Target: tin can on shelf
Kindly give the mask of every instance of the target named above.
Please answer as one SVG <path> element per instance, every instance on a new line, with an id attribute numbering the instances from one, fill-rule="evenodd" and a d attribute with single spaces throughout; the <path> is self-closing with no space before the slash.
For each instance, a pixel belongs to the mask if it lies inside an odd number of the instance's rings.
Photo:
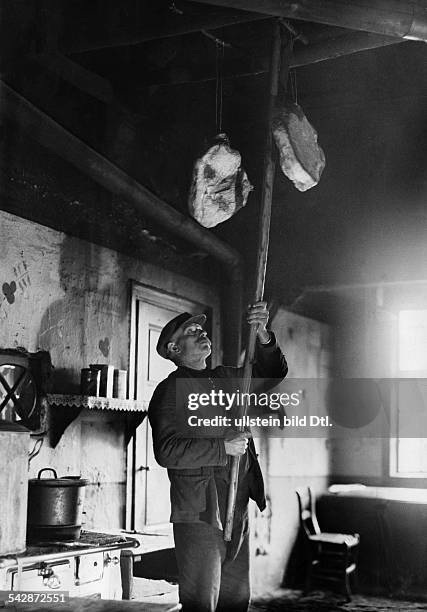
<path id="1" fill-rule="evenodd" d="M 113 389 L 113 398 L 126 399 L 127 393 L 127 370 L 123 370 L 116 369 L 114 370 Z"/>
<path id="2" fill-rule="evenodd" d="M 114 366 L 109 364 L 90 364 L 90 369 L 95 372 L 99 372 L 98 373 L 100 377 L 99 390 L 99 397 L 113 398 L 113 388 Z"/>
<path id="3" fill-rule="evenodd" d="M 81 371 L 80 392 L 82 395 L 99 397 L 100 387 L 100 371 L 87 368 L 83 368 Z"/>

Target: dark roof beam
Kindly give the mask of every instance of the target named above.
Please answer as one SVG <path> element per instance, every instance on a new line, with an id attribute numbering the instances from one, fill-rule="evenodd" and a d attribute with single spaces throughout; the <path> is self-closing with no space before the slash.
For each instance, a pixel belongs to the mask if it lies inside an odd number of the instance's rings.
<path id="1" fill-rule="evenodd" d="M 235 9 L 251 11 L 265 15 L 283 17 L 334 26 L 342 27 L 352 30 L 359 30 L 389 36 L 427 42 L 427 14 L 426 5 L 423 0 L 345 0 L 282 0 L 217 0 L 190 0 L 199 4 L 231 7 Z"/>
<path id="2" fill-rule="evenodd" d="M 43 54 L 34 56 L 34 58 L 42 68 L 47 69 L 84 92 L 98 99 L 107 104 L 112 104 L 114 96 L 112 86 L 108 80 L 93 72 L 88 70 L 82 66 L 63 55 L 55 53 Z"/>
<path id="3" fill-rule="evenodd" d="M 290 64 L 291 69 L 337 58 L 359 52 L 404 42 L 404 39 L 377 35 L 365 32 L 353 32 L 348 34 L 324 40 L 307 46 L 299 45 L 294 48 L 294 54 Z M 172 67 L 167 69 L 149 73 L 143 86 L 162 85 L 170 85 L 211 81 L 216 79 L 215 67 L 210 64 L 201 64 L 184 70 L 176 70 Z M 267 55 L 254 55 L 249 48 L 247 56 L 228 60 L 224 68 L 223 78 L 237 78 L 267 73 L 269 69 L 269 59 Z"/>
<path id="4" fill-rule="evenodd" d="M 87 52 L 107 48 L 135 45 L 148 41 L 182 35 L 204 30 L 210 30 L 235 25 L 241 23 L 251 22 L 266 19 L 266 16 L 258 13 L 230 10 L 216 10 L 212 12 L 194 15 L 185 13 L 181 15 L 171 15 L 159 23 L 148 20 L 141 24 L 130 23 L 125 27 L 121 26 L 107 33 L 97 34 L 95 27 L 90 36 L 86 33 L 80 34 L 78 30 L 72 32 L 72 37 L 65 36 L 58 43 L 60 51 L 66 54 Z"/>

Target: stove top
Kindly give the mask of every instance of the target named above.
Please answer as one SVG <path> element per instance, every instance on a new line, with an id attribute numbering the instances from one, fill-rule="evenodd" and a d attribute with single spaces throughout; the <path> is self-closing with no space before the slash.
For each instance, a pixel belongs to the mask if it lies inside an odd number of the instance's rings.
<path id="1" fill-rule="evenodd" d="M 128 537 L 122 534 L 108 534 L 100 532 L 82 530 L 79 539 L 67 542 L 61 541 L 52 541 L 40 542 L 29 545 L 25 551 L 17 555 L 13 555 L 5 556 L 0 558 L 0 568 L 13 562 L 23 561 L 27 562 L 31 559 L 32 561 L 41 560 L 45 561 L 62 558 L 69 556 L 77 556 L 78 554 L 126 548 L 134 548 L 139 546 L 139 542 L 134 538 Z"/>
<path id="2" fill-rule="evenodd" d="M 35 543 L 36 546 L 41 547 L 55 547 L 78 548 L 97 547 L 126 544 L 132 539 L 127 538 L 122 534 L 107 534 L 100 532 L 82 530 L 79 539 L 70 541 L 48 541 Z"/>

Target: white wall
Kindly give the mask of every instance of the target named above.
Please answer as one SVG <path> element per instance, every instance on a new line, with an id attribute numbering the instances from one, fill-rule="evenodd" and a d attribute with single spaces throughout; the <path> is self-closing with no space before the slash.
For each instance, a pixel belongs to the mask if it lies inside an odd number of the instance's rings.
<path id="1" fill-rule="evenodd" d="M 129 347 L 130 279 L 209 305 L 218 311 L 219 300 L 215 288 L 110 250 L 0 211 L 0 286 L 5 289 L 0 295 L 0 348 L 22 347 L 30 351 L 49 350 L 54 367 L 53 384 L 55 393 L 79 393 L 80 369 L 92 363 L 112 363 L 116 368 L 128 369 Z M 40 453 L 31 463 L 30 477 L 34 477 L 41 467 L 55 467 L 59 475 L 80 474 L 90 480 L 86 499 L 87 526 L 109 525 L 113 527 L 123 526 L 125 497 L 125 470 L 124 423 L 115 413 L 91 411 L 83 414 L 70 425 L 55 450 L 45 443 Z"/>
<path id="2" fill-rule="evenodd" d="M 318 492 L 325 490 L 328 480 L 330 457 L 329 442 L 327 438 L 266 438 L 256 440 L 258 452 L 266 483 L 270 506 L 261 514 L 251 503 L 252 523 L 251 529 L 252 585 L 254 594 L 260 594 L 280 585 L 288 566 L 298 533 L 299 521 L 297 501 L 295 489 L 300 486 L 312 485 Z M 289 368 L 288 378 L 324 378 L 328 376 L 330 368 L 330 334 L 328 326 L 286 311 L 280 308 L 272 323 L 272 327 L 287 359 Z M 280 386 L 285 388 L 286 382 Z"/>

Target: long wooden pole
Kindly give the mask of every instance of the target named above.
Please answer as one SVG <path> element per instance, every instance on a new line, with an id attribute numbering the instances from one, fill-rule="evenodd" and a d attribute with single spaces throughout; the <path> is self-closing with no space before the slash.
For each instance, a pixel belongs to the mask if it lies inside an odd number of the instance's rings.
<path id="1" fill-rule="evenodd" d="M 273 147 L 273 138 L 271 128 L 271 123 L 278 96 L 281 52 L 281 32 L 279 23 L 275 20 L 274 25 L 273 44 L 270 73 L 270 92 L 264 162 L 264 169 L 260 217 L 259 240 L 254 303 L 261 301 L 263 297 L 268 252 L 271 212 L 272 198 L 275 170 L 275 157 Z M 230 541 L 232 533 L 237 490 L 240 460 L 240 456 L 232 456 L 230 482 L 228 496 L 226 521 L 224 529 L 224 541 Z M 247 394 L 250 390 L 257 332 L 256 326 L 252 325 L 249 330 L 249 334 L 244 367 L 242 391 Z M 242 408 L 242 415 L 245 415 L 248 407 L 246 401 Z"/>

